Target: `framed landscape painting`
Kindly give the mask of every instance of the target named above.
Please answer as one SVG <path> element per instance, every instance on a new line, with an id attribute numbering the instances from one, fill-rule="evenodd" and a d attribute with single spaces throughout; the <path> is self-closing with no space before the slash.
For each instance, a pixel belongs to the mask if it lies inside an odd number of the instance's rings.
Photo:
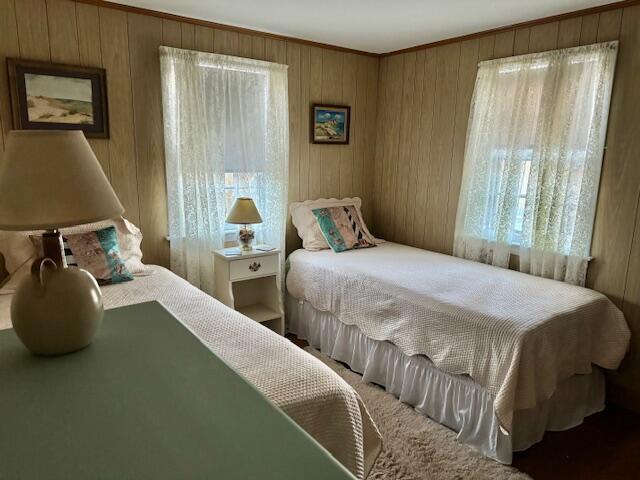
<path id="1" fill-rule="evenodd" d="M 312 127 L 311 134 L 311 142 L 317 144 L 321 143 L 326 144 L 349 144 L 350 115 L 350 107 L 348 106 L 314 104 L 312 107 L 311 117 L 311 123 Z"/>
<path id="2" fill-rule="evenodd" d="M 105 69 L 14 59 L 7 59 L 10 84 L 14 129 L 82 130 L 87 138 L 109 138 Z"/>

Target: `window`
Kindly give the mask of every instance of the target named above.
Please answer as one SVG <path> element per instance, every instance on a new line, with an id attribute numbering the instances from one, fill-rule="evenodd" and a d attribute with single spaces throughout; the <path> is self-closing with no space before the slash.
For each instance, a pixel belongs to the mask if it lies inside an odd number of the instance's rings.
<path id="1" fill-rule="evenodd" d="M 214 91 L 219 75 L 224 75 L 227 79 L 224 94 L 225 103 L 223 136 L 224 140 L 223 156 L 225 173 L 224 180 L 225 219 L 236 197 L 242 196 L 254 198 L 259 209 L 263 204 L 261 191 L 265 188 L 264 177 L 261 173 L 264 169 L 267 122 L 267 107 L 268 83 L 266 74 L 261 71 L 253 71 L 242 68 L 236 69 L 214 65 L 205 64 L 210 73 L 205 78 L 205 87 Z M 238 225 L 224 223 L 225 242 L 237 240 Z M 260 225 L 253 226 L 257 235 L 260 236 Z"/>
<path id="2" fill-rule="evenodd" d="M 479 65 L 469 123 L 463 177 L 459 201 L 453 252 L 458 256 L 506 267 L 513 248 L 518 252 L 521 271 L 580 284 L 584 282 L 591 241 L 617 47 L 617 41 L 600 44 L 483 62 Z"/>
<path id="3" fill-rule="evenodd" d="M 530 173 L 533 149 L 529 147 L 519 149 L 515 156 L 521 163 L 518 183 L 519 185 L 516 196 L 516 208 L 514 225 L 513 230 L 513 235 L 511 242 L 514 247 L 520 245 L 523 228 L 528 185 Z M 506 148 L 502 147 L 494 150 L 492 156 L 496 162 L 504 162 L 506 158 Z"/>
<path id="4" fill-rule="evenodd" d="M 160 47 L 169 231 L 172 270 L 207 292 L 213 291 L 211 250 L 223 247 L 228 234 L 234 239 L 238 227 L 224 224 L 227 213 L 235 197 L 240 195 L 252 197 L 264 221 L 256 229 L 256 243 L 266 243 L 281 249 L 284 245 L 287 198 L 288 131 L 287 66 L 257 60 L 164 47 Z"/>

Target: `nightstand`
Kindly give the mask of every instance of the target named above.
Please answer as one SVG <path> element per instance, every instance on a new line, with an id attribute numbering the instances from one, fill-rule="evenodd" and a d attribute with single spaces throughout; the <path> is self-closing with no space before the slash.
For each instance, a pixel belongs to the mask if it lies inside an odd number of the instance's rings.
<path id="1" fill-rule="evenodd" d="M 214 251 L 214 295 L 219 301 L 276 332 L 284 336 L 284 315 L 280 282 L 280 250 L 262 251 L 255 249 L 249 252 L 243 252 L 239 255 L 231 255 L 230 252 L 238 252 L 238 248 L 229 248 Z"/>

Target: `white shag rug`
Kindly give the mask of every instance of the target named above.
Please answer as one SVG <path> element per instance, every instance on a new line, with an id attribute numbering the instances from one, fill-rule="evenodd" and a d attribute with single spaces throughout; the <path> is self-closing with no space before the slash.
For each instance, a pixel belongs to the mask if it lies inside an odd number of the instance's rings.
<path id="1" fill-rule="evenodd" d="M 383 438 L 383 448 L 367 480 L 433 480 L 466 479 L 531 480 L 529 476 L 512 467 L 504 465 L 483 456 L 471 447 L 457 442 L 455 432 L 418 413 L 410 406 L 401 402 L 379 386 L 362 382 L 362 377 L 311 347 L 306 347 L 306 351 L 322 361 L 331 368 L 356 390 L 367 407 Z"/>

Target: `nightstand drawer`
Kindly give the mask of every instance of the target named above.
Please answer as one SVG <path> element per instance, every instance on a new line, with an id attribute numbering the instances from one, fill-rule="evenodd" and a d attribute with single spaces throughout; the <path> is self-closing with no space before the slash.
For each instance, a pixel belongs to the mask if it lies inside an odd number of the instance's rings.
<path id="1" fill-rule="evenodd" d="M 230 270 L 229 272 L 231 281 L 277 274 L 278 270 L 278 255 L 269 255 L 242 260 L 235 260 L 230 262 Z"/>

